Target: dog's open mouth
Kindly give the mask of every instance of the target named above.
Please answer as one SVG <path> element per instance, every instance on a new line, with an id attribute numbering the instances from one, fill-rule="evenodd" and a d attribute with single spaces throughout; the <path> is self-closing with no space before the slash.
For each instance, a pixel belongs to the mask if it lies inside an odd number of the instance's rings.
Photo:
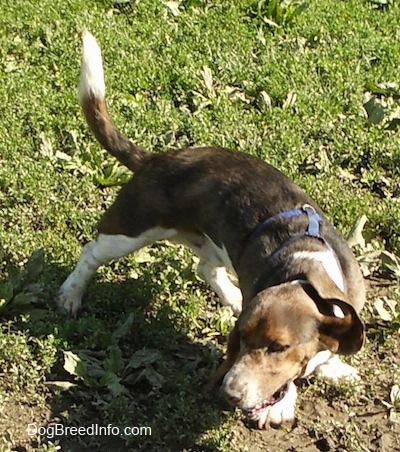
<path id="1" fill-rule="evenodd" d="M 282 400 L 288 391 L 289 387 L 289 383 L 286 383 L 280 387 L 273 395 L 265 399 L 250 409 L 242 410 L 245 415 L 249 420 L 256 421 L 260 418 L 260 416 L 268 407 L 272 406 L 281 400 Z"/>

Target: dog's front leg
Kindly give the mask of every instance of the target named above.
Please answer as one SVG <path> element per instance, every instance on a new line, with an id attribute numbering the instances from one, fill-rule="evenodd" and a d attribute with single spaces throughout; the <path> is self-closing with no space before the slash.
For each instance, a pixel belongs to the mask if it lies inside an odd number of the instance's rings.
<path id="1" fill-rule="evenodd" d="M 151 241 L 148 235 L 144 234 L 137 237 L 130 237 L 123 235 L 109 235 L 100 233 L 95 241 L 90 242 L 84 246 L 81 255 L 77 264 L 73 271 L 62 285 L 60 289 L 56 300 L 59 307 L 71 314 L 75 315 L 81 304 L 81 300 L 87 284 L 91 278 L 100 266 L 109 262 L 114 259 L 120 258 L 146 245 Z"/>
<path id="2" fill-rule="evenodd" d="M 324 350 L 317 353 L 308 363 L 304 373 L 302 376 L 305 377 L 313 373 L 317 376 L 336 383 L 342 380 L 355 381 L 360 380 L 357 370 L 353 367 L 345 363 L 335 354 L 328 350 Z"/>
<path id="3" fill-rule="evenodd" d="M 239 316 L 242 309 L 242 294 L 240 289 L 233 284 L 228 275 L 225 267 L 217 266 L 204 259 L 201 259 L 197 268 L 198 274 L 207 281 L 207 282 L 217 294 L 220 300 L 222 305 L 230 307 L 237 318 Z"/>
<path id="4" fill-rule="evenodd" d="M 337 383 L 342 380 L 346 380 L 352 382 L 360 380 L 360 377 L 357 370 L 352 366 L 345 363 L 340 359 L 338 355 L 332 354 L 327 361 L 317 366 L 314 372 L 317 376 L 333 382 L 333 383 Z"/>

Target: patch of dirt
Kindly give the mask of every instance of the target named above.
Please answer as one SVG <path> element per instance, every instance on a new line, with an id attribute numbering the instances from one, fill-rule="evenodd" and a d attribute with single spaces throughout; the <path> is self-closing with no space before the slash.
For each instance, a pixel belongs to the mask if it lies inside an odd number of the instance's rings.
<path id="1" fill-rule="evenodd" d="M 348 410 L 345 402 L 337 403 L 333 406 L 333 402 L 320 397 L 308 398 L 301 394 L 299 395 L 300 402 L 297 408 L 297 420 L 294 426 L 282 427 L 278 429 L 270 428 L 263 431 L 248 428 L 244 425 L 239 425 L 235 430 L 233 441 L 237 444 L 237 450 L 248 450 L 252 452 L 259 452 L 263 451 L 274 452 L 290 451 L 295 452 L 305 451 L 309 452 L 346 450 L 351 451 L 378 451 L 383 452 L 400 451 L 400 424 L 391 424 L 388 419 L 387 411 L 379 407 L 372 405 L 361 406 L 357 409 Z"/>
<path id="2" fill-rule="evenodd" d="M 14 398 L 0 401 L 0 450 L 8 451 L 25 452 L 33 450 L 38 446 L 35 435 L 28 434 L 34 432 L 36 426 L 43 426 L 47 425 L 51 418 L 52 414 L 51 409 L 45 404 L 30 405 L 26 403 L 22 403 Z"/>

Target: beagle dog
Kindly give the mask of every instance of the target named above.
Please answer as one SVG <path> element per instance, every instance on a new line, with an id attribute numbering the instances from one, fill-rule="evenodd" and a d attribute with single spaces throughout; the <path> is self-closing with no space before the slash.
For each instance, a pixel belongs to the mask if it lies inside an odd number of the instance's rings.
<path id="1" fill-rule="evenodd" d="M 230 306 L 238 318 L 228 341 L 227 357 L 218 370 L 213 382 L 219 386 L 229 401 L 240 408 L 246 416 L 260 428 L 293 420 L 296 397 L 295 379 L 314 372 L 335 381 L 341 378 L 359 378 L 355 369 L 341 361 L 338 356 L 356 353 L 363 345 L 364 329 L 358 314 L 364 304 L 365 294 L 363 278 L 358 265 L 347 244 L 314 202 L 296 185 L 275 168 L 249 155 L 220 148 L 190 148 L 154 155 L 137 146 L 116 130 L 107 112 L 101 51 L 94 37 L 85 31 L 79 93 L 80 103 L 91 131 L 106 150 L 134 173 L 134 177 L 122 187 L 113 205 L 106 211 L 99 224 L 97 238 L 85 246 L 74 270 L 62 285 L 57 300 L 59 306 L 74 315 L 79 308 L 86 284 L 100 266 L 159 240 L 175 241 L 190 247 L 200 258 L 198 271 L 217 293 L 223 305 Z M 240 289 L 233 284 L 226 269 L 236 272 Z"/>

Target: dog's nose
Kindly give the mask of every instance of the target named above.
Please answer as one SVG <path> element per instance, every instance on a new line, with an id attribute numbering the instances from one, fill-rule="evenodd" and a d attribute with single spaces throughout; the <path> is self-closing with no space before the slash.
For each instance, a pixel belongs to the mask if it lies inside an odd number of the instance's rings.
<path id="1" fill-rule="evenodd" d="M 232 404 L 237 405 L 238 405 L 243 398 L 244 393 L 244 389 L 240 386 L 233 384 L 232 380 L 227 382 L 223 382 L 223 383 L 221 387 L 221 391 L 224 395 Z"/>
<path id="2" fill-rule="evenodd" d="M 232 404 L 237 405 L 238 405 L 242 398 L 242 394 L 238 394 L 226 393 L 225 391 L 225 395 Z"/>

